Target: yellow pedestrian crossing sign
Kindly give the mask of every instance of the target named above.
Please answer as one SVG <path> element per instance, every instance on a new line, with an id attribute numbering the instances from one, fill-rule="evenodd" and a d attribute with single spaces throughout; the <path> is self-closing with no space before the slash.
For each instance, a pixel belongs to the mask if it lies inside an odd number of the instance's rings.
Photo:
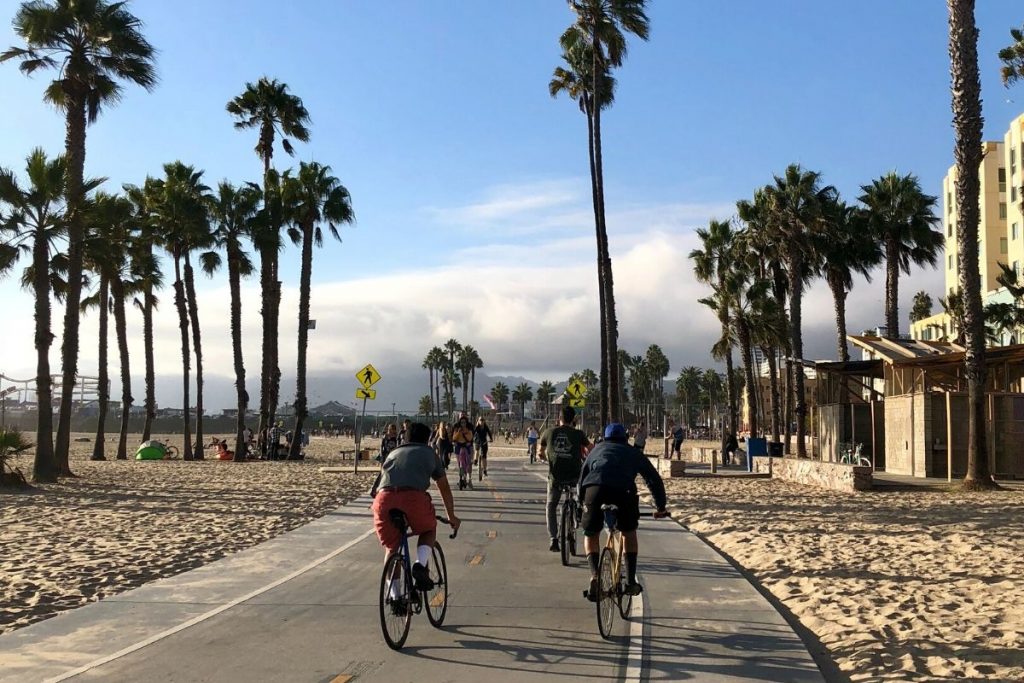
<path id="1" fill-rule="evenodd" d="M 569 405 L 573 407 L 581 407 L 585 406 L 587 387 L 581 380 L 575 379 L 570 382 L 566 390 L 566 393 L 569 399 Z"/>
<path id="2" fill-rule="evenodd" d="M 368 389 L 380 380 L 381 376 L 372 364 L 368 364 L 357 372 L 355 376 L 365 389 Z"/>
<path id="3" fill-rule="evenodd" d="M 356 399 L 362 399 L 375 400 L 376 396 L 376 390 L 372 389 L 360 388 L 362 389 L 356 389 L 355 395 Z"/>

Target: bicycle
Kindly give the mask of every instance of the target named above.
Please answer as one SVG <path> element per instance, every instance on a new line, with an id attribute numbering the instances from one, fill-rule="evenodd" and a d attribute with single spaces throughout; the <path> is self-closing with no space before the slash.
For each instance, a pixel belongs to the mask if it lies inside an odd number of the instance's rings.
<path id="1" fill-rule="evenodd" d="M 840 443 L 837 447 L 837 452 L 839 456 L 839 463 L 844 464 L 863 466 L 871 466 L 870 460 L 861 455 L 863 444 L 859 443 Z"/>
<path id="2" fill-rule="evenodd" d="M 459 490 L 464 490 L 467 486 L 472 488 L 472 447 L 467 445 L 460 444 L 456 446 L 456 456 L 458 464 L 459 476 Z"/>
<path id="3" fill-rule="evenodd" d="M 408 523 L 405 513 L 400 510 L 394 509 L 389 512 L 390 521 L 402 532 L 402 539 L 397 550 L 387 557 L 381 578 L 379 598 L 379 610 L 381 626 L 385 641 L 392 650 L 399 650 L 404 646 L 410 629 L 412 616 L 426 609 L 428 620 L 433 627 L 440 628 L 445 618 L 448 602 L 448 577 L 444 553 L 439 543 L 435 542 L 432 552 L 432 561 L 429 568 L 429 574 L 433 587 L 427 591 L 418 591 L 414 586 L 410 556 Z M 398 594 L 393 597 L 391 590 L 392 581 L 397 581 Z M 438 521 L 448 524 L 449 520 L 436 515 Z M 448 537 L 454 539 L 457 534 L 457 529 Z"/>
<path id="4" fill-rule="evenodd" d="M 474 463 L 477 468 L 478 474 L 478 480 L 482 482 L 483 479 L 486 474 L 487 460 L 487 446 L 476 445 L 475 448 L 476 449 L 477 457 Z"/>
<path id="5" fill-rule="evenodd" d="M 600 554 L 598 581 L 598 594 L 595 604 L 600 635 L 605 639 L 610 639 L 616 606 L 622 620 L 628 620 L 633 596 L 625 590 L 629 579 L 623 571 L 625 551 L 624 539 L 617 526 L 617 518 L 618 506 L 606 504 L 601 506 L 608 534 L 605 546 Z M 589 590 L 583 590 L 584 597 L 589 599 Z M 640 517 L 650 517 L 652 513 L 641 513 Z"/>
<path id="6" fill-rule="evenodd" d="M 570 556 L 577 556 L 577 529 L 581 516 L 582 510 L 577 499 L 576 486 L 572 484 L 560 484 L 562 498 L 561 509 L 559 514 L 558 535 L 561 554 L 561 561 L 563 566 L 568 566 Z"/>
<path id="7" fill-rule="evenodd" d="M 528 442 L 528 451 L 530 463 L 534 464 L 537 458 L 537 440 L 533 440 Z"/>

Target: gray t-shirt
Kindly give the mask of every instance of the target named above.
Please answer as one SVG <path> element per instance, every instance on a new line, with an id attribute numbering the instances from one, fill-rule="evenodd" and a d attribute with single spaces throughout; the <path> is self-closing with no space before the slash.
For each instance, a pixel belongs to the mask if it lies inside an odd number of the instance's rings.
<path id="1" fill-rule="evenodd" d="M 382 466 L 382 476 L 379 484 L 379 488 L 411 488 L 424 491 L 429 490 L 431 479 L 438 480 L 445 476 L 445 470 L 443 464 L 434 451 L 426 445 L 413 443 L 400 446 L 389 453 Z"/>

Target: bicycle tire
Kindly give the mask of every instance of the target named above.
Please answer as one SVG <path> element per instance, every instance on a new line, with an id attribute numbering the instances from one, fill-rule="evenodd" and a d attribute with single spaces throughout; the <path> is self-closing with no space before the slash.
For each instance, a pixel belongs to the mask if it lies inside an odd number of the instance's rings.
<path id="1" fill-rule="evenodd" d="M 567 501 L 563 501 L 559 521 L 559 534 L 561 562 L 563 566 L 569 566 L 570 549 L 569 546 L 569 537 L 572 532 L 572 526 L 569 517 L 570 512 Z"/>
<path id="2" fill-rule="evenodd" d="M 404 645 L 409 633 L 413 612 L 411 584 L 411 578 L 408 574 L 401 552 L 396 552 L 391 554 L 386 562 L 381 577 L 379 599 L 379 614 L 383 636 L 388 646 L 394 650 L 400 650 Z M 392 608 L 394 603 L 390 595 L 390 580 L 396 576 L 400 587 L 400 599 L 405 598 L 406 604 L 405 615 L 396 614 Z"/>
<path id="3" fill-rule="evenodd" d="M 579 519 L 578 514 L 578 506 L 575 500 L 571 499 L 569 502 L 569 520 L 570 522 L 568 536 L 571 556 L 578 556 L 577 547 L 577 528 Z"/>
<path id="4" fill-rule="evenodd" d="M 435 542 L 432 554 L 432 564 L 430 568 L 430 577 L 434 583 L 434 589 L 424 592 L 423 599 L 428 619 L 432 626 L 440 628 L 445 619 L 448 603 L 448 576 L 444 553 L 439 543 Z"/>
<path id="5" fill-rule="evenodd" d="M 613 579 L 613 557 L 610 549 L 606 547 L 602 551 L 599 565 L 598 588 L 598 598 L 596 602 L 597 619 L 600 635 L 605 639 L 610 639 L 616 607 L 615 593 L 616 589 Z"/>
<path id="6" fill-rule="evenodd" d="M 631 607 L 633 596 L 626 592 L 626 587 L 628 583 L 628 578 L 626 574 L 621 571 L 624 559 L 624 555 L 620 554 L 620 575 L 618 584 L 616 588 L 616 600 L 620 616 L 624 620 L 628 620 L 630 615 Z"/>

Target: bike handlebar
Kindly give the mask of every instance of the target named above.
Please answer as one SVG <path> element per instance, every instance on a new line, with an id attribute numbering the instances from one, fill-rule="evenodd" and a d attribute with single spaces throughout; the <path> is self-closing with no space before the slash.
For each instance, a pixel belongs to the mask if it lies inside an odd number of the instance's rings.
<path id="1" fill-rule="evenodd" d="M 436 520 L 441 522 L 450 526 L 451 525 L 450 521 L 446 518 L 439 516 L 435 516 Z M 459 529 L 455 529 L 449 536 L 450 539 L 455 539 Z"/>

